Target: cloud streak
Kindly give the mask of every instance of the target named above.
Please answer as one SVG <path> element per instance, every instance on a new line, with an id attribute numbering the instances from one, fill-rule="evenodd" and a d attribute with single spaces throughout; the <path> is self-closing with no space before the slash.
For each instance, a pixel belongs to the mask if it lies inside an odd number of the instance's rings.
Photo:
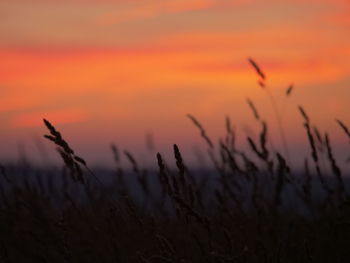
<path id="1" fill-rule="evenodd" d="M 56 124 L 62 124 L 75 123 L 82 122 L 88 120 L 88 116 L 85 112 L 80 109 L 64 109 L 62 110 L 57 110 L 37 112 L 20 114 L 14 117 L 11 122 L 13 127 L 18 128 L 41 127 L 43 118 L 47 119 Z"/>
<path id="2" fill-rule="evenodd" d="M 108 25 L 117 24 L 125 22 L 141 20 L 153 18 L 162 15 L 181 14 L 179 13 L 207 10 L 226 7 L 231 7 L 234 5 L 238 5 L 240 1 L 233 2 L 222 0 L 223 1 L 207 0 L 178 0 L 174 1 L 157 1 L 145 2 L 136 6 L 130 6 L 124 9 L 111 11 L 100 15 L 96 18 L 97 24 Z"/>

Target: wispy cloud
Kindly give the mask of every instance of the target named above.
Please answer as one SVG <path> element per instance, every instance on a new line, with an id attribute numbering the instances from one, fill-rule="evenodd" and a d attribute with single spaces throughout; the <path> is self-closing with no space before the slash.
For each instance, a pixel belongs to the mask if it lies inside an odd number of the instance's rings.
<path id="1" fill-rule="evenodd" d="M 178 0 L 174 1 L 151 1 L 142 3 L 137 5 L 129 6 L 121 8 L 104 13 L 100 15 L 96 18 L 97 23 L 107 25 L 116 24 L 124 22 L 153 18 L 162 15 L 166 15 L 194 11 L 206 10 L 220 6 L 226 6 L 229 2 L 223 0 L 222 2 L 213 0 Z"/>
<path id="2" fill-rule="evenodd" d="M 57 110 L 45 111 L 29 113 L 24 113 L 17 115 L 13 118 L 11 122 L 14 127 L 38 127 L 42 126 L 42 119 L 44 118 L 49 120 L 56 124 L 62 124 L 82 122 L 88 120 L 88 116 L 87 113 L 80 109 L 63 109 L 61 110 Z"/>

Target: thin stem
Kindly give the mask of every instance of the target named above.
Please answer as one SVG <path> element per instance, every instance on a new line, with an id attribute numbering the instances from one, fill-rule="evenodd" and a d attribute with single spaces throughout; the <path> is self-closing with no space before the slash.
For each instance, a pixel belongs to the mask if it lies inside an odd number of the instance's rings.
<path id="1" fill-rule="evenodd" d="M 283 146 L 283 149 L 289 163 L 290 163 L 290 159 L 289 150 L 285 134 L 283 126 L 283 124 L 281 116 L 276 102 L 272 94 L 268 88 L 267 85 L 264 90 L 266 90 L 266 94 L 267 93 L 272 105 L 272 107 L 274 111 L 278 126 L 279 132 Z"/>

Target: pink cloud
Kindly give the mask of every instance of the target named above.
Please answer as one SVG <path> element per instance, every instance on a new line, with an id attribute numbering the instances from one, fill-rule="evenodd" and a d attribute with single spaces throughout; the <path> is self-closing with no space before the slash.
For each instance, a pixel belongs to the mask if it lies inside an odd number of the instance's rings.
<path id="1" fill-rule="evenodd" d="M 35 106 L 40 105 L 40 99 L 37 97 L 28 97 L 24 94 L 9 94 L 0 99 L 0 113 L 9 112 L 19 110 L 26 110 Z"/>
<path id="2" fill-rule="evenodd" d="M 142 2 L 137 5 L 132 5 L 125 9 L 120 9 L 109 12 L 98 16 L 96 20 L 98 24 L 116 24 L 129 21 L 146 19 L 155 17 L 160 15 L 173 14 L 195 11 L 206 10 L 236 6 L 243 4 L 251 3 L 253 0 L 239 0 L 235 1 L 219 0 L 221 1 L 213 0 L 181 0 L 165 1 L 156 1 Z"/>
<path id="3" fill-rule="evenodd" d="M 83 111 L 79 109 L 62 109 L 64 110 L 46 111 L 20 114 L 13 118 L 12 123 L 12 127 L 34 127 L 43 126 L 42 122 L 43 118 L 44 118 L 56 124 L 64 124 L 80 122 L 86 121 L 88 118 L 87 114 Z"/>

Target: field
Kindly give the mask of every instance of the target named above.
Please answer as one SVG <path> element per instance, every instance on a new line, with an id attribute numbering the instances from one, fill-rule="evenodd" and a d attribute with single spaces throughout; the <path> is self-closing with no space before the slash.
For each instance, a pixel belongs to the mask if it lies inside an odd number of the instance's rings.
<path id="1" fill-rule="evenodd" d="M 210 170 L 192 170 L 186 164 L 177 145 L 173 146 L 175 169 L 170 167 L 159 152 L 154 158 L 159 170 L 148 170 L 140 166 L 128 151 L 121 152 L 114 144 L 111 148 L 115 163 L 115 170 L 94 170 L 72 149 L 60 131 L 48 120 L 43 120 L 48 132 L 45 138 L 55 144 L 64 164 L 63 169 L 56 167 L 38 168 L 26 162 L 1 165 L 0 196 L 0 262 L 138 262 L 142 263 L 161 262 L 346 262 L 350 255 L 348 247 L 350 240 L 350 211 L 349 180 L 335 158 L 329 136 L 321 133 L 314 126 L 303 108 L 299 107 L 309 148 L 303 169 L 296 169 L 289 166 L 289 157 L 272 149 L 268 137 L 268 125 L 261 118 L 253 103 L 249 99 L 248 104 L 261 128 L 257 141 L 247 136 L 249 153 L 236 148 L 235 133 L 227 118 L 225 139 L 216 144 L 209 138 L 200 122 L 192 115 L 187 116 L 199 130 L 207 149 L 214 168 Z M 339 128 L 343 130 L 345 138 L 350 139 L 350 134 L 346 124 L 338 120 Z M 125 169 L 120 163 L 120 158 L 126 158 L 132 166 L 131 170 Z M 263 81 L 264 76 L 255 63 L 251 61 Z M 288 97 L 292 90 L 291 86 L 285 93 Z M 280 126 L 281 138 L 285 133 Z M 279 116 L 276 108 L 277 121 Z"/>

